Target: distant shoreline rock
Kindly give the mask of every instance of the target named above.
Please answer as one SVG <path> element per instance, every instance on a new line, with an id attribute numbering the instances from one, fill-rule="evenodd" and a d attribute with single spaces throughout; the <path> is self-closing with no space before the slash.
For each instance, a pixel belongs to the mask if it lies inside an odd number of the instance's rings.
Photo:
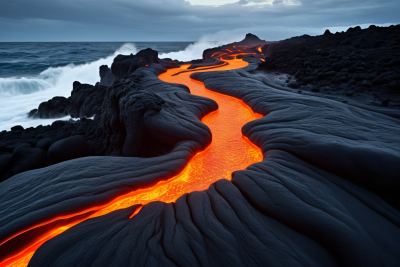
<path id="1" fill-rule="evenodd" d="M 385 27 L 377 27 L 372 25 L 367 29 L 362 30 L 359 26 L 350 28 L 345 32 L 332 34 L 328 29 L 323 35 L 313 37 L 305 35 L 265 45 L 261 47 L 266 61 L 260 64 L 258 70 L 287 73 L 294 76 L 295 81 L 287 81 L 288 87 L 295 88 L 301 87 L 302 90 L 319 91 L 330 94 L 337 91 L 349 97 L 360 95 L 377 105 L 400 108 L 400 25 Z"/>

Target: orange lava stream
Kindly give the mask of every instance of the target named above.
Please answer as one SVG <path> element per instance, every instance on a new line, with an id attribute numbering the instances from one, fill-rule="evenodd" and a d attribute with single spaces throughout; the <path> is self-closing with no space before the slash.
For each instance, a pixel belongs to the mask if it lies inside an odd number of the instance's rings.
<path id="1" fill-rule="evenodd" d="M 220 109 L 205 116 L 201 121 L 210 128 L 212 135 L 212 143 L 203 151 L 195 155 L 189 162 L 186 168 L 178 175 L 166 181 L 161 181 L 152 187 L 138 190 L 119 197 L 106 205 L 92 208 L 95 213 L 87 217 L 55 229 L 50 230 L 40 239 L 10 258 L 0 263 L 0 267 L 7 266 L 19 267 L 27 266 L 35 251 L 45 242 L 84 220 L 110 213 L 115 210 L 126 208 L 136 204 L 144 205 L 150 202 L 159 201 L 167 203 L 174 202 L 183 194 L 207 189 L 210 185 L 220 179 L 226 179 L 231 180 L 231 175 L 233 171 L 246 169 L 251 164 L 262 161 L 263 157 L 261 150 L 240 133 L 243 125 L 251 121 L 262 117 L 262 115 L 254 113 L 244 102 L 232 97 L 207 90 L 202 82 L 194 80 L 189 77 L 193 72 L 216 71 L 242 68 L 249 64 L 239 59 L 225 60 L 230 64 L 209 70 L 196 69 L 190 72 L 185 72 L 175 76 L 171 75 L 187 69 L 189 65 L 181 66 L 180 68 L 170 69 L 158 77 L 162 80 L 171 83 L 179 83 L 187 85 L 193 94 L 210 98 L 218 103 Z M 140 211 L 141 206 L 131 216 L 131 218 Z M 73 214 L 69 217 L 77 216 Z"/>

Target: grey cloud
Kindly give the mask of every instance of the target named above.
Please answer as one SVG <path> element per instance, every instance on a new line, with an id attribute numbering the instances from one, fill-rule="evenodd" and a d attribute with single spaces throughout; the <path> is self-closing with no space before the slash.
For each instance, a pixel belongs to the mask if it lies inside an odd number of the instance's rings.
<path id="1" fill-rule="evenodd" d="M 283 0 L 274 0 L 272 4 L 274 5 L 283 4 L 284 4 Z"/>
<path id="2" fill-rule="evenodd" d="M 235 3 L 215 7 L 209 6 L 192 6 L 189 2 L 182 0 L 79 0 L 34 0 L 14 0 L 0 3 L 0 41 L 106 41 L 175 40 L 179 41 L 188 40 L 197 40 L 201 35 L 225 30 L 235 32 L 242 32 L 249 31 L 260 34 L 263 39 L 276 40 L 306 33 L 310 34 L 322 29 L 337 26 L 346 26 L 369 23 L 379 24 L 386 23 L 399 23 L 398 12 L 400 8 L 400 1 L 396 0 L 381 1 L 373 0 L 300 0 L 298 5 L 286 5 L 287 1 L 278 0 L 270 1 L 266 5 L 246 5 L 250 3 L 267 3 L 265 0 L 241 0 Z"/>
<path id="3" fill-rule="evenodd" d="M 268 3 L 268 1 L 264 0 L 241 0 L 238 2 L 236 2 L 240 5 L 246 5 L 252 3 Z"/>

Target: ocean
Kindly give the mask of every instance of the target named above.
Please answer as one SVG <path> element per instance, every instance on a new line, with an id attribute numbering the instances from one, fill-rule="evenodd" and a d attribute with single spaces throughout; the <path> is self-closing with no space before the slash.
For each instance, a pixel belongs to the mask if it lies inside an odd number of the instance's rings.
<path id="1" fill-rule="evenodd" d="M 214 42 L 134 42 L 130 43 L 94 42 L 73 42 L 55 43 L 0 43 L 0 131 L 5 130 L 9 131 L 12 126 L 20 125 L 24 128 L 50 124 L 57 119 L 28 119 L 26 115 L 30 110 L 37 108 L 40 103 L 48 100 L 55 96 L 69 97 L 72 89 L 72 82 L 77 81 L 83 83 L 94 84 L 99 81 L 99 66 L 104 65 L 110 66 L 115 56 L 119 54 L 135 54 L 142 49 L 151 48 L 158 51 L 160 58 L 171 58 L 185 61 L 201 58 L 204 49 L 222 44 Z M 69 120 L 69 116 L 61 119 Z"/>

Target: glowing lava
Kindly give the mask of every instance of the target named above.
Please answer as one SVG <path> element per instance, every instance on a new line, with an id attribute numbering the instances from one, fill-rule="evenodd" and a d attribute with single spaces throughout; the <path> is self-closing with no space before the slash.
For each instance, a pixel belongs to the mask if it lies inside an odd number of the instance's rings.
<path id="1" fill-rule="evenodd" d="M 201 82 L 191 79 L 190 74 L 194 72 L 215 71 L 243 68 L 248 64 L 240 59 L 226 60 L 229 64 L 211 69 L 201 68 L 189 72 L 185 72 L 189 65 L 181 66 L 180 68 L 170 69 L 158 77 L 165 82 L 186 84 L 190 89 L 192 94 L 210 98 L 216 101 L 219 106 L 218 110 L 207 115 L 201 121 L 210 128 L 212 135 L 212 142 L 210 146 L 193 157 L 184 171 L 178 175 L 166 181 L 161 181 L 152 187 L 135 191 L 119 197 L 107 205 L 100 207 L 94 207 L 87 216 L 83 215 L 74 220 L 70 220 L 64 225 L 49 229 L 40 236 L 12 256 L 2 262 L 0 266 L 26 266 L 36 250 L 46 241 L 84 220 L 106 214 L 110 212 L 137 204 L 146 204 L 153 201 L 174 202 L 183 194 L 207 189 L 211 184 L 220 179 L 231 179 L 232 171 L 243 170 L 251 164 L 262 161 L 263 157 L 261 150 L 250 142 L 247 138 L 242 136 L 241 129 L 243 125 L 251 121 L 262 117 L 262 115 L 256 114 L 243 102 L 235 98 L 207 90 Z M 141 205 L 132 215 L 131 218 L 140 211 Z M 73 218 L 79 214 L 71 214 L 68 218 Z M 56 217 L 54 221 L 62 219 Z M 88 210 L 80 214 L 89 212 Z M 30 229 L 35 229 L 38 225 Z"/>

